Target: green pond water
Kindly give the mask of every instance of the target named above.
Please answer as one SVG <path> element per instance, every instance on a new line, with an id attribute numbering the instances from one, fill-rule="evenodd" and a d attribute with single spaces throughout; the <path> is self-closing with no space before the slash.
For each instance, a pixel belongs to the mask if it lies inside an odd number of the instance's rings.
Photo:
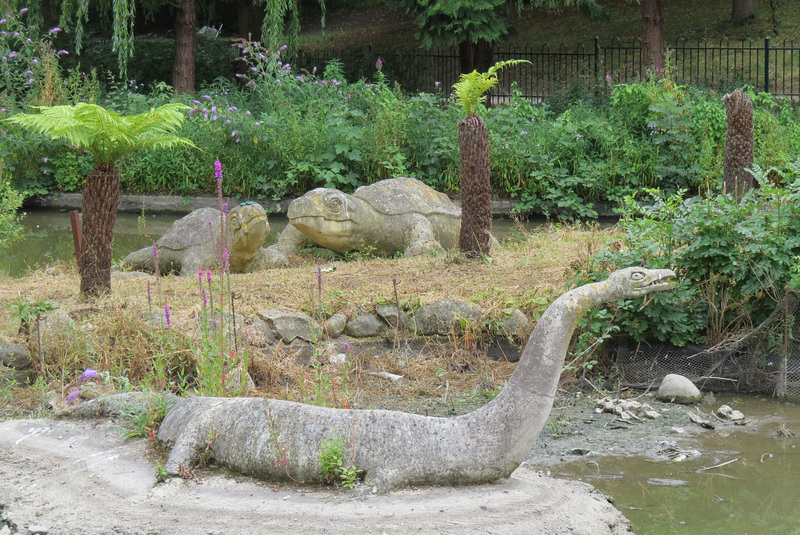
<path id="1" fill-rule="evenodd" d="M 74 251 L 69 215 L 67 211 L 35 211 L 28 211 L 22 221 L 24 236 L 0 255 L 0 271 L 18 277 L 37 267 L 41 267 L 72 258 Z M 146 214 L 121 212 L 117 215 L 114 231 L 114 239 L 112 253 L 114 263 L 119 263 L 128 253 L 149 245 L 169 228 L 173 222 L 185 214 Z M 265 246 L 277 241 L 278 236 L 287 223 L 286 217 L 270 214 L 269 219 L 271 229 L 270 234 L 265 241 Z M 510 220 L 496 220 L 493 224 L 493 231 L 497 237 L 501 239 L 513 233 L 518 226 Z M 524 224 L 528 228 L 540 226 L 541 222 L 532 222 Z"/>
<path id="2" fill-rule="evenodd" d="M 687 421 L 685 430 L 698 434 L 695 438 L 701 456 L 680 462 L 655 462 L 639 456 L 611 456 L 550 467 L 551 475 L 588 482 L 614 499 L 615 506 L 631 520 L 633 532 L 639 535 L 677 534 L 696 535 L 722 534 L 729 535 L 800 534 L 800 437 L 777 437 L 777 430 L 783 426 L 800 436 L 800 406 L 775 400 L 742 396 L 717 396 L 715 408 L 726 402 L 744 413 L 750 422 L 744 426 L 718 426 L 716 430 L 702 430 Z M 658 480 L 677 480 L 682 486 L 668 486 Z M 719 468 L 700 470 L 727 462 L 734 461 Z M 712 407 L 703 407 L 708 414 Z"/>

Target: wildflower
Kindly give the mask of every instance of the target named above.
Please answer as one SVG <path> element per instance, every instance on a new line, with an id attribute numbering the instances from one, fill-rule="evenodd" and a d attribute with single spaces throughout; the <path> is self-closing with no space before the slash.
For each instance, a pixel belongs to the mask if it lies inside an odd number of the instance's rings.
<path id="1" fill-rule="evenodd" d="M 439 81 L 435 81 L 434 84 L 435 87 L 439 87 L 441 84 L 441 82 Z"/>
<path id="2" fill-rule="evenodd" d="M 56 34 L 61 31 L 62 31 L 59 27 L 55 27 L 49 30 L 50 35 L 51 34 Z"/>
<path id="3" fill-rule="evenodd" d="M 199 105 L 200 103 L 200 101 L 196 100 L 192 100 L 192 103 L 196 105 Z"/>
<path id="4" fill-rule="evenodd" d="M 231 124 L 231 120 L 229 119 L 228 118 L 225 122 L 225 124 Z"/>
<path id="5" fill-rule="evenodd" d="M 171 325 L 171 316 L 169 308 L 167 303 L 165 301 L 164 306 L 164 311 L 165 315 L 166 325 L 169 326 Z"/>
<path id="6" fill-rule="evenodd" d="M 26 74 L 30 76 L 34 74 L 33 73 L 31 70 L 26 70 L 25 73 Z"/>
<path id="7" fill-rule="evenodd" d="M 228 111 L 238 111 L 238 108 L 235 106 L 230 106 L 228 109 Z"/>
<path id="8" fill-rule="evenodd" d="M 203 273 L 204 273 L 202 269 L 198 269 L 197 272 L 198 279 L 202 284 L 202 279 Z"/>
<path id="9" fill-rule="evenodd" d="M 215 114 L 214 113 L 211 117 L 212 122 L 213 121 L 216 121 L 218 118 L 219 117 Z"/>
<path id="10" fill-rule="evenodd" d="M 317 67 L 315 65 L 312 70 L 312 75 L 315 75 L 317 71 Z"/>
<path id="11" fill-rule="evenodd" d="M 66 402 L 67 405 L 71 404 L 78 398 L 80 394 L 80 390 L 75 390 L 67 397 Z"/>
<path id="12" fill-rule="evenodd" d="M 26 13 L 28 10 L 28 8 L 26 7 L 22 7 L 24 8 L 20 9 L 19 13 L 22 14 Z"/>
<path id="13" fill-rule="evenodd" d="M 260 122 L 256 122 L 255 121 L 254 126 L 258 127 L 260 126 Z"/>
<path id="14" fill-rule="evenodd" d="M 348 351 L 350 349 L 350 345 L 346 342 L 344 342 L 342 346 L 343 348 L 343 350 Z"/>
<path id="15" fill-rule="evenodd" d="M 282 45 L 284 46 L 281 46 L 279 50 L 282 51 L 286 50 L 287 49 L 287 45 Z"/>
<path id="16" fill-rule="evenodd" d="M 214 105 L 213 104 L 210 111 L 212 112 L 216 112 L 217 111 L 217 107 Z"/>
<path id="17" fill-rule="evenodd" d="M 43 157 L 42 160 L 45 163 L 49 162 L 48 161 L 48 157 Z"/>
<path id="18" fill-rule="evenodd" d="M 610 83 L 612 82 L 612 78 L 610 74 L 608 76 L 607 74 L 605 78 L 608 83 Z"/>
<path id="19" fill-rule="evenodd" d="M 60 50 L 56 53 L 59 55 L 68 55 L 69 53 L 68 51 L 64 50 Z"/>
<path id="20" fill-rule="evenodd" d="M 17 54 L 18 53 L 14 51 L 12 51 L 8 53 L 8 58 L 14 58 Z"/>
<path id="21" fill-rule="evenodd" d="M 383 63 L 379 57 L 376 63 L 376 69 L 379 71 L 383 70 L 382 69 Z"/>
<path id="22" fill-rule="evenodd" d="M 6 19 L 0 19 L 0 24 L 5 24 L 7 22 Z"/>
<path id="23" fill-rule="evenodd" d="M 91 368 L 87 368 L 79 377 L 77 381 L 77 385 L 80 386 L 83 381 L 94 378 L 98 376 L 98 372 Z"/>
<path id="24" fill-rule="evenodd" d="M 235 129 L 233 132 L 232 130 L 231 137 L 235 137 L 237 132 Z"/>
<path id="25" fill-rule="evenodd" d="M 34 81 L 34 79 L 33 78 L 29 78 L 27 81 L 28 84 L 32 84 Z"/>
<path id="26" fill-rule="evenodd" d="M 203 98 L 207 100 L 211 100 L 212 97 L 208 95 L 202 95 L 202 99 Z"/>
<path id="27" fill-rule="evenodd" d="M 245 113 L 245 115 L 250 116 L 251 114 L 252 113 L 248 110 L 246 110 Z"/>
<path id="28" fill-rule="evenodd" d="M 215 173 L 215 177 L 219 184 L 222 180 L 223 176 L 221 163 L 218 158 L 217 160 L 216 158 L 214 165 Z"/>

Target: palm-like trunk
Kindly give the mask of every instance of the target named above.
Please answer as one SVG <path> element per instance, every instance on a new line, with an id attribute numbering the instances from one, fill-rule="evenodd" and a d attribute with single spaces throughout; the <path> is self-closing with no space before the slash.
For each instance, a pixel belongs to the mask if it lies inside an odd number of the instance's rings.
<path id="1" fill-rule="evenodd" d="M 754 153 L 754 130 L 753 107 L 752 101 L 740 88 L 726 95 L 723 98 L 727 114 L 727 129 L 723 167 L 723 184 L 725 192 L 734 194 L 737 200 L 741 200 L 747 190 L 751 189 L 753 185 L 753 176 L 746 170 L 753 167 Z"/>
<path id="2" fill-rule="evenodd" d="M 110 290 L 111 247 L 120 187 L 120 174 L 115 168 L 96 166 L 89 175 L 83 192 L 82 209 L 82 232 L 83 238 L 79 264 L 81 280 L 81 293 L 87 296 L 97 296 Z"/>
<path id="3" fill-rule="evenodd" d="M 459 242 L 460 250 L 470 256 L 489 255 L 491 224 L 492 220 L 490 178 L 489 137 L 484 120 L 474 113 L 459 122 L 458 138 L 461 164 L 460 177 L 462 201 L 462 218 Z"/>

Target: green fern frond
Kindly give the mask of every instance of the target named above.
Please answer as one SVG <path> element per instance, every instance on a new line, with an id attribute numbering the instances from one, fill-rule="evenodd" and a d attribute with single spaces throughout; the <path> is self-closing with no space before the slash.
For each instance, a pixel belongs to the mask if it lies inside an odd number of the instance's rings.
<path id="1" fill-rule="evenodd" d="M 93 104 L 81 103 L 72 106 L 35 107 L 40 113 L 28 114 L 20 114 L 10 117 L 7 121 L 18 124 L 32 131 L 37 132 L 53 139 L 60 139 L 77 148 L 86 150 L 94 156 L 99 166 L 111 167 L 124 156 L 142 148 L 155 147 L 166 148 L 177 145 L 195 146 L 189 139 L 178 137 L 177 132 L 182 125 L 185 117 L 183 112 L 189 108 L 184 105 L 176 103 L 167 104 L 142 114 L 127 117 Z"/>
<path id="2" fill-rule="evenodd" d="M 487 100 L 486 93 L 498 82 L 497 73 L 501 70 L 506 67 L 524 63 L 531 63 L 526 60 L 509 60 L 497 62 L 484 73 L 478 73 L 476 70 L 471 73 L 461 75 L 458 82 L 453 85 L 454 94 L 459 105 L 463 107 L 468 116 L 474 113 L 478 105 Z"/>

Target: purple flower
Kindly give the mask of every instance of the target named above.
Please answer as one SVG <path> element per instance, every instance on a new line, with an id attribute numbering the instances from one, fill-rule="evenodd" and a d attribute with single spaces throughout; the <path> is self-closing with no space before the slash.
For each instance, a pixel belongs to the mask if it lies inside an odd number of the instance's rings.
<path id="1" fill-rule="evenodd" d="M 228 111 L 236 111 L 239 109 L 235 106 L 230 106 L 228 109 Z"/>
<path id="2" fill-rule="evenodd" d="M 197 272 L 199 282 L 203 283 L 202 282 L 202 278 L 203 274 L 204 273 L 202 269 L 198 269 Z"/>
<path id="3" fill-rule="evenodd" d="M 28 10 L 28 8 L 26 7 L 22 7 L 24 8 L 20 9 L 19 13 L 22 14 L 26 13 Z"/>
<path id="4" fill-rule="evenodd" d="M 251 114 L 252 113 L 248 110 L 246 110 L 245 113 L 245 115 L 250 116 Z"/>
<path id="5" fill-rule="evenodd" d="M 68 405 L 73 403 L 79 396 L 80 395 L 80 391 L 79 390 L 75 390 L 71 393 L 70 393 L 66 400 L 66 404 Z"/>
<path id="6" fill-rule="evenodd" d="M 343 349 L 346 351 L 350 349 L 350 345 L 346 342 L 345 341 L 342 345 Z"/>
<path id="7" fill-rule="evenodd" d="M 202 95 L 202 99 L 203 98 L 207 100 L 211 100 L 212 97 L 208 95 Z"/>
<path id="8" fill-rule="evenodd" d="M 97 371 L 91 368 L 87 368 L 79 377 L 77 381 L 77 385 L 80 386 L 83 381 L 97 377 L 98 373 Z"/>
<path id="9" fill-rule="evenodd" d="M 381 71 L 383 66 L 383 62 L 382 61 L 379 57 L 376 63 L 376 69 L 379 71 Z"/>
<path id="10" fill-rule="evenodd" d="M 68 55 L 69 53 L 68 51 L 64 50 L 59 50 L 57 53 L 57 54 L 62 55 Z"/>
<path id="11" fill-rule="evenodd" d="M 221 162 L 217 159 L 216 159 L 214 165 L 215 173 L 215 177 L 219 183 L 220 182 L 222 181 L 223 175 Z"/>
<path id="12" fill-rule="evenodd" d="M 192 100 L 192 104 L 193 103 L 197 105 L 201 104 L 200 103 L 200 101 L 196 100 Z"/>
<path id="13" fill-rule="evenodd" d="M 609 74 L 608 76 L 607 74 L 605 78 L 608 83 L 611 83 L 612 81 L 612 76 Z"/>
<path id="14" fill-rule="evenodd" d="M 171 325 L 171 316 L 169 308 L 167 303 L 165 301 L 164 306 L 164 311 L 165 315 L 166 325 L 169 326 Z"/>
<path id="15" fill-rule="evenodd" d="M 255 122 L 254 125 L 255 127 L 259 127 L 260 126 L 260 122 Z"/>
<path id="16" fill-rule="evenodd" d="M 215 112 L 217 111 L 217 107 L 214 105 L 213 104 L 210 111 Z"/>
<path id="17" fill-rule="evenodd" d="M 212 278 L 212 274 L 211 270 L 207 270 L 209 271 L 206 271 L 206 277 L 208 282 L 211 282 Z"/>
<path id="18" fill-rule="evenodd" d="M 215 114 L 213 115 L 212 115 L 211 119 L 212 121 L 216 121 L 218 118 L 219 117 Z"/>
<path id="19" fill-rule="evenodd" d="M 4 24 L 6 23 L 6 19 L 0 19 L 0 24 Z"/>
<path id="20" fill-rule="evenodd" d="M 17 54 L 18 53 L 14 51 L 10 51 L 8 55 L 9 58 L 14 58 Z"/>
<path id="21" fill-rule="evenodd" d="M 51 34 L 55 34 L 61 31 L 62 31 L 59 27 L 55 27 L 49 30 L 50 35 Z"/>
<path id="22" fill-rule="evenodd" d="M 158 251 L 157 246 L 154 242 L 153 247 L 153 252 L 154 258 L 158 259 Z"/>
<path id="23" fill-rule="evenodd" d="M 235 137 L 237 132 L 237 131 L 234 130 L 233 132 L 232 130 L 231 137 Z"/>

